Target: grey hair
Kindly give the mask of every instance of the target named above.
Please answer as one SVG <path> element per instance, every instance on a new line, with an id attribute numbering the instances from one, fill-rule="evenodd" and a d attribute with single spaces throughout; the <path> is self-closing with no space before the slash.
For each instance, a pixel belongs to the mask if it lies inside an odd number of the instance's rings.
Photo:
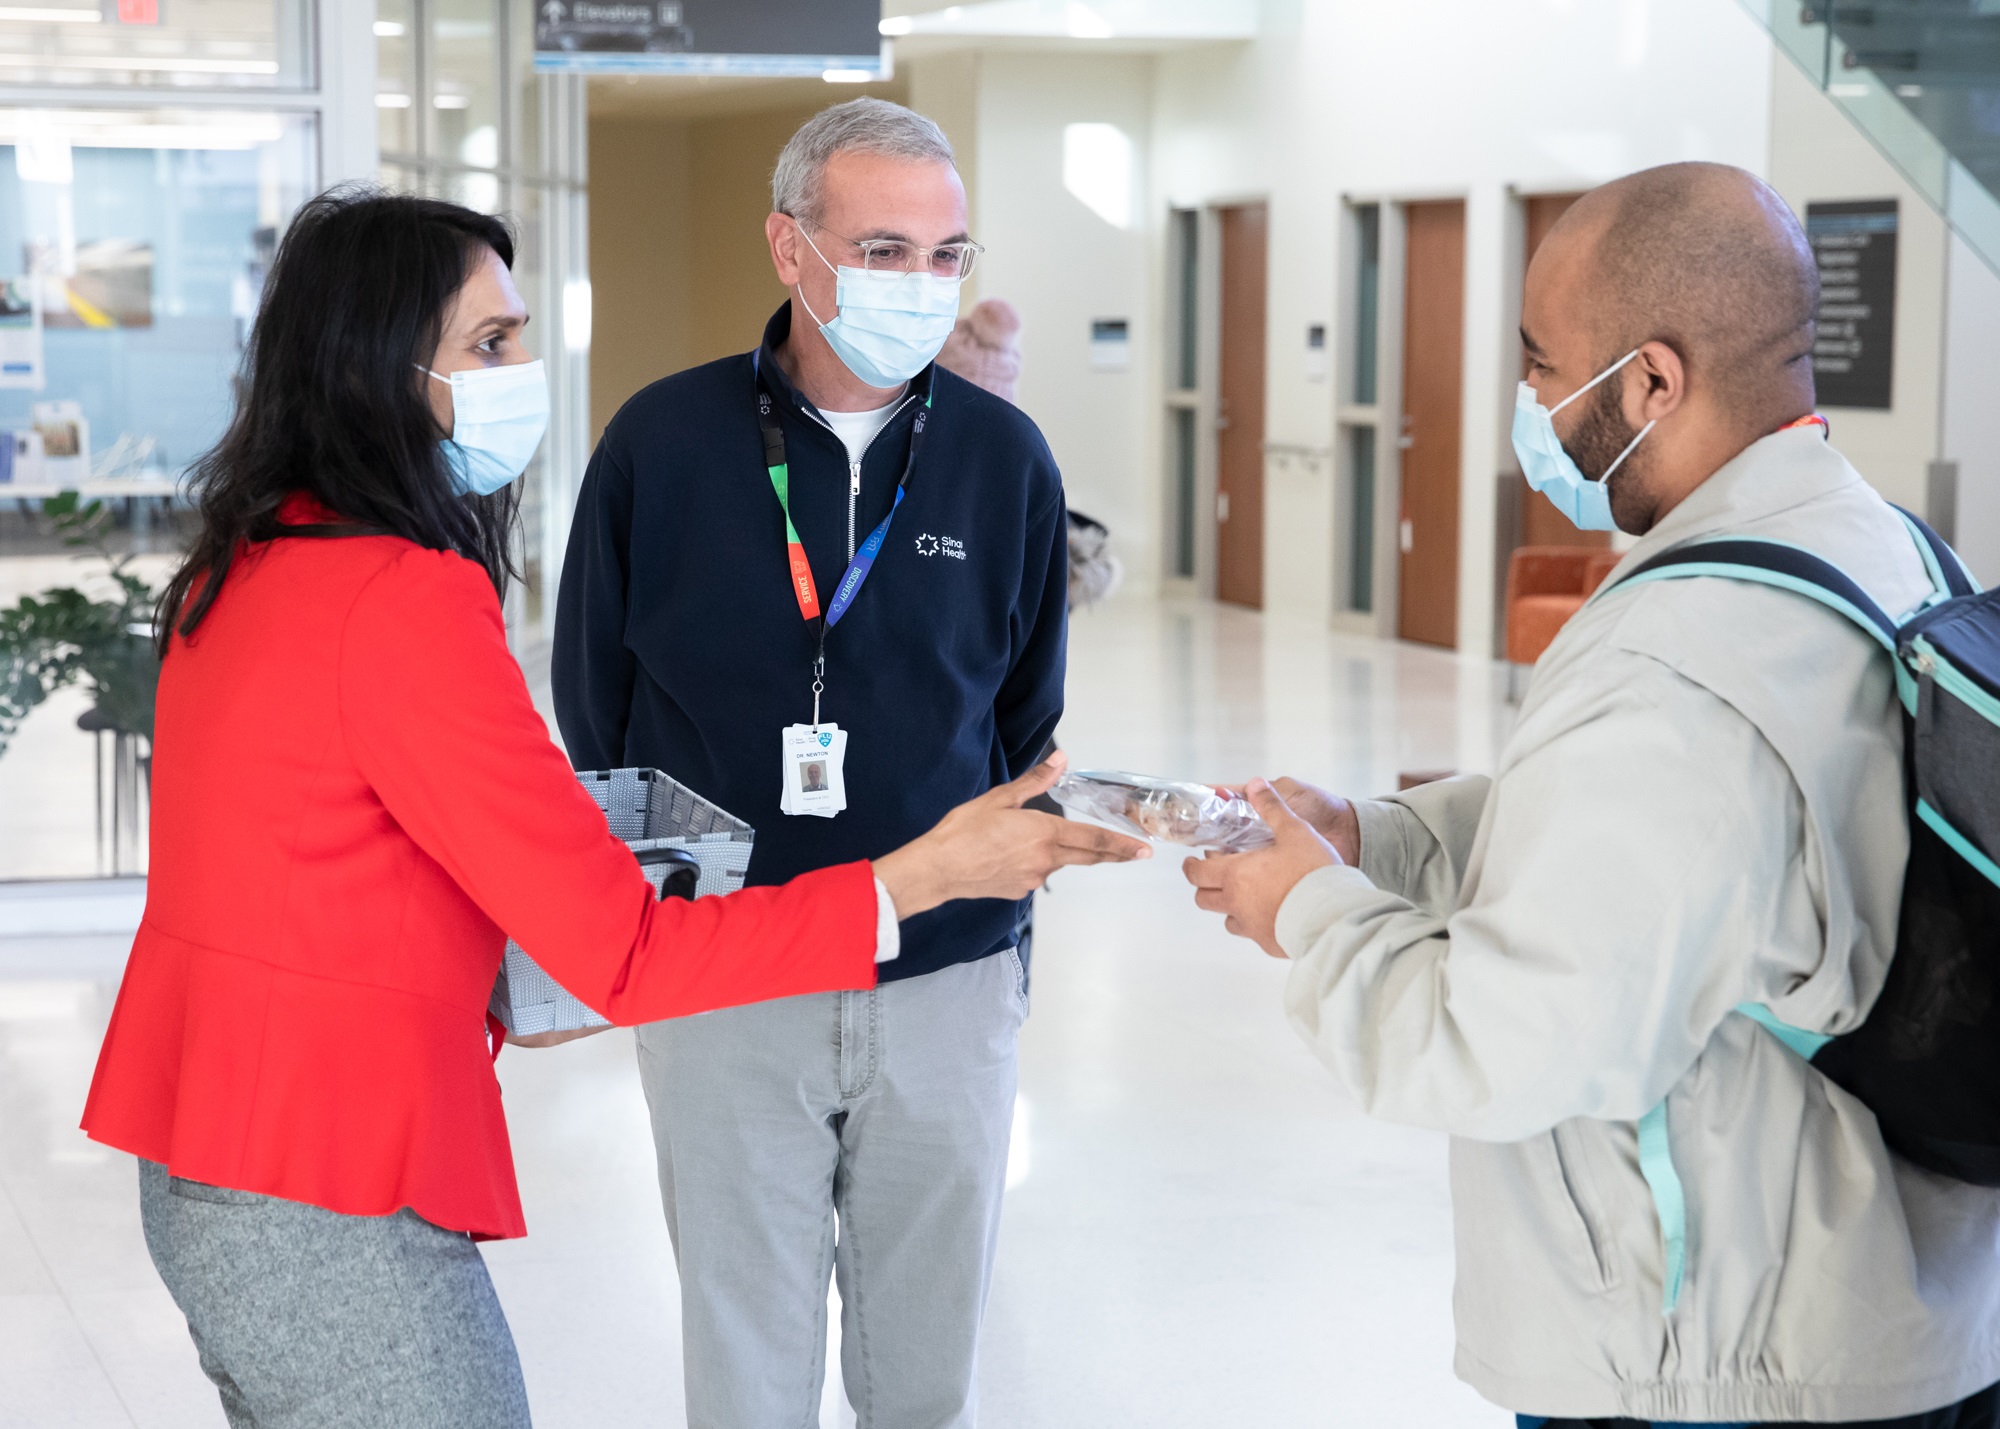
<path id="1" fill-rule="evenodd" d="M 955 164 L 955 154 L 949 141 L 937 123 L 904 106 L 874 97 L 862 97 L 826 108 L 805 123 L 787 142 L 777 161 L 772 180 L 774 210 L 801 220 L 817 221 L 822 205 L 821 184 L 827 163 L 839 152 L 859 152 L 918 162 L 933 161 Z"/>

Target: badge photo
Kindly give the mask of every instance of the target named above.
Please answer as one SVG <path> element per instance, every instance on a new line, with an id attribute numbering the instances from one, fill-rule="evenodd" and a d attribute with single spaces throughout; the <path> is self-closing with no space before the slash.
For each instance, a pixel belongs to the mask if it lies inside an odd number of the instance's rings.
<path id="1" fill-rule="evenodd" d="M 843 771 L 847 735 L 836 724 L 793 725 L 784 730 L 781 808 L 785 814 L 833 817 L 846 807 Z"/>

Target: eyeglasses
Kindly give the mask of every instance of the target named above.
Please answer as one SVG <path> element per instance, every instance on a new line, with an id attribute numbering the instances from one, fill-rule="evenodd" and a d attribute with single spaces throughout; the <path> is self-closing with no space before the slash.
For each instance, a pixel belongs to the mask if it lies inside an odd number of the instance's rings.
<path id="1" fill-rule="evenodd" d="M 859 250 L 864 270 L 892 272 L 928 272 L 938 278 L 961 281 L 970 276 L 983 249 L 981 244 L 968 240 L 926 248 L 898 239 L 851 239 L 815 223 L 814 228 Z"/>

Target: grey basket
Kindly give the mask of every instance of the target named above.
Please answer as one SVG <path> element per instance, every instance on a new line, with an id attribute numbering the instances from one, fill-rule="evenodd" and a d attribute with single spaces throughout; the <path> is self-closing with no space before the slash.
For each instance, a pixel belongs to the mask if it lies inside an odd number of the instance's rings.
<path id="1" fill-rule="evenodd" d="M 577 776 L 606 815 L 611 832 L 637 851 L 660 848 L 686 849 L 702 865 L 696 897 L 732 892 L 742 888 L 755 836 L 752 827 L 655 769 L 580 772 Z M 491 1012 L 512 1034 L 525 1035 L 610 1025 L 545 973 L 517 944 L 509 940 L 490 1003 Z M 657 889 L 666 872 L 666 865 L 645 865 L 645 870 Z"/>

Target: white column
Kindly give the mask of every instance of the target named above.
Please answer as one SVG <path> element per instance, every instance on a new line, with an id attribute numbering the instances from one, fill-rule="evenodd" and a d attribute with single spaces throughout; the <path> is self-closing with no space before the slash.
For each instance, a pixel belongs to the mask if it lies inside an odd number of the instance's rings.
<path id="1" fill-rule="evenodd" d="M 374 180 L 379 164 L 377 117 L 375 105 L 376 59 L 373 0 L 324 0 L 313 8 L 318 26 L 317 60 L 322 101 L 319 180 L 322 188 L 350 180 Z"/>

